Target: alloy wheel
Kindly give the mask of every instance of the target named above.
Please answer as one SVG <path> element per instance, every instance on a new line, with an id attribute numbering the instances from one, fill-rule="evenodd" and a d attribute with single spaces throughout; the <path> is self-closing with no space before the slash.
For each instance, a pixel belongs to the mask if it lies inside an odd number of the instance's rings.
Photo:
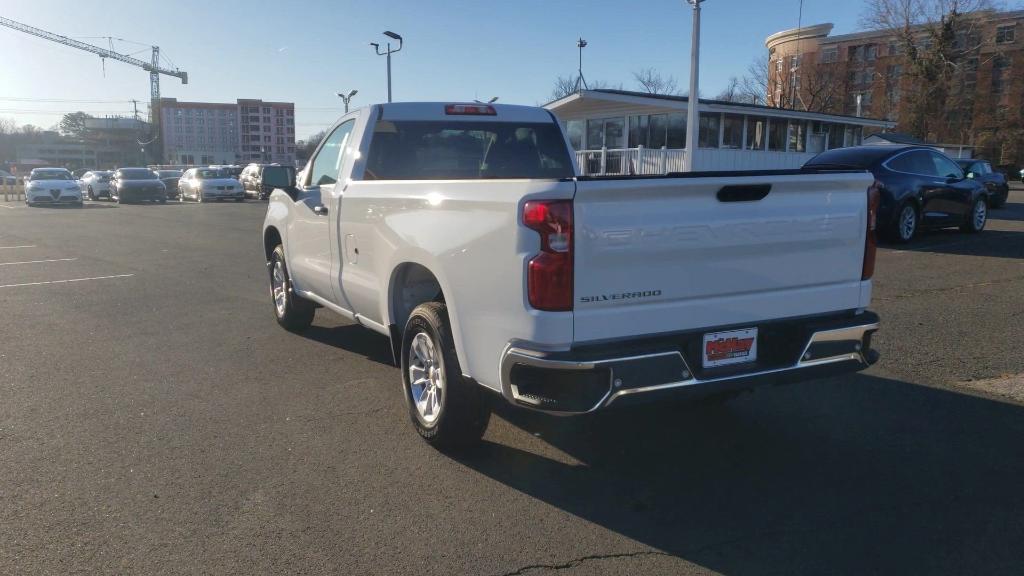
<path id="1" fill-rule="evenodd" d="M 280 260 L 276 260 L 272 268 L 271 277 L 271 281 L 272 295 L 274 300 L 275 310 L 279 318 L 284 317 L 287 305 L 287 281 L 284 269 L 283 264 Z"/>
<path id="2" fill-rule="evenodd" d="M 973 222 L 975 230 L 982 230 L 986 224 L 987 216 L 987 206 L 983 198 L 976 201 L 972 215 Z"/>
<path id="3" fill-rule="evenodd" d="M 913 236 L 916 230 L 916 212 L 914 208 L 908 205 L 903 208 L 900 214 L 899 229 L 899 233 L 902 240 L 910 240 Z"/>
<path id="4" fill-rule="evenodd" d="M 420 332 L 415 335 L 410 344 L 409 357 L 409 377 L 411 397 L 419 415 L 425 423 L 430 424 L 437 420 L 440 414 L 445 386 L 445 378 L 443 365 L 438 351 L 431 337 L 425 332 Z"/>

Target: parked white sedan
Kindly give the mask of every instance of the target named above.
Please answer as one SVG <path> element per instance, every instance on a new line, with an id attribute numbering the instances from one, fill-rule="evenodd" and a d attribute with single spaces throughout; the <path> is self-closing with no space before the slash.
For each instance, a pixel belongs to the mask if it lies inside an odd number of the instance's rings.
<path id="1" fill-rule="evenodd" d="M 110 184 L 113 173 L 112 171 L 88 171 L 80 177 L 79 183 L 80 189 L 87 198 L 91 200 L 96 200 L 102 197 L 111 198 L 110 189 Z"/>
<path id="2" fill-rule="evenodd" d="M 25 182 L 24 187 L 26 205 L 33 206 L 43 204 L 68 204 L 81 207 L 83 202 L 82 193 L 77 182 L 69 170 L 62 168 L 37 168 L 32 170 Z"/>
<path id="3" fill-rule="evenodd" d="M 239 181 L 227 175 L 223 170 L 216 168 L 193 168 L 186 171 L 179 180 L 178 188 L 180 193 L 179 198 L 182 202 L 190 199 L 200 202 L 214 200 L 233 199 L 237 202 L 244 202 L 244 191 Z"/>

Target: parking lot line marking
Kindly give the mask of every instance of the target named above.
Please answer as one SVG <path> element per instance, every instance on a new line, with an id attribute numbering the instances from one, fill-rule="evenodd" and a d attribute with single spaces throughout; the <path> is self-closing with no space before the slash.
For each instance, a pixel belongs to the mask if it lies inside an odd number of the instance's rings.
<path id="1" fill-rule="evenodd" d="M 8 209 L 16 209 L 15 207 L 11 206 L 4 205 L 0 205 L 0 207 Z"/>
<path id="2" fill-rule="evenodd" d="M 29 248 L 34 248 L 37 246 L 35 245 L 21 245 L 17 246 L 0 246 L 0 249 L 10 249 Z"/>
<path id="3" fill-rule="evenodd" d="M 0 263 L 0 266 L 14 265 L 29 264 L 42 263 L 55 262 L 76 261 L 78 258 L 62 258 L 60 259 L 53 259 L 30 261 L 10 262 L 4 263 Z"/>
<path id="4" fill-rule="evenodd" d="M 46 281 L 16 284 L 0 285 L 0 288 L 7 288 L 31 286 L 78 282 L 96 280 L 122 278 L 131 277 L 135 274 L 123 274 L 117 275 L 95 277 L 79 278 L 63 280 Z"/>

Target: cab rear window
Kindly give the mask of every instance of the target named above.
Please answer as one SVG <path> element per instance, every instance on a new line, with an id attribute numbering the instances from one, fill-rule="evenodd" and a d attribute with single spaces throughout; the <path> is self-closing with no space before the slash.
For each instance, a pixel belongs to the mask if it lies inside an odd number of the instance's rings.
<path id="1" fill-rule="evenodd" d="M 394 121 L 380 120 L 375 127 L 364 174 L 365 180 L 530 179 L 560 179 L 573 177 L 573 166 L 562 134 L 555 123 L 474 122 L 470 121 Z"/>

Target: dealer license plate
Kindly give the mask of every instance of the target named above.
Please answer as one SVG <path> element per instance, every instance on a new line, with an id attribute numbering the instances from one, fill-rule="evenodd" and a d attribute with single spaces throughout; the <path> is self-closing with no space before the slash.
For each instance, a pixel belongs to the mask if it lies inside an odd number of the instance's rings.
<path id="1" fill-rule="evenodd" d="M 756 361 L 757 357 L 757 327 L 737 330 L 711 333 L 706 333 L 703 338 L 702 357 L 704 368 L 711 368 Z"/>

